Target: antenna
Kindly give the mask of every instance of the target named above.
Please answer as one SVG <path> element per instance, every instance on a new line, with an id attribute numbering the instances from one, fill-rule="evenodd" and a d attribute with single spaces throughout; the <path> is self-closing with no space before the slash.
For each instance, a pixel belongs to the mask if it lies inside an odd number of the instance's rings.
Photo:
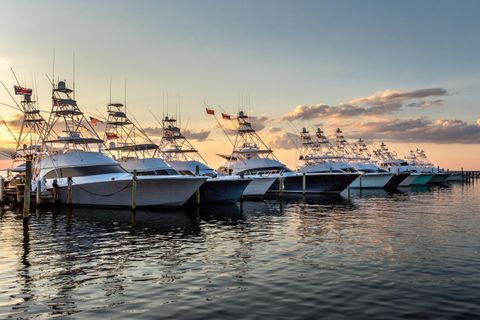
<path id="1" fill-rule="evenodd" d="M 162 90 L 162 120 L 165 116 L 165 90 Z"/>
<path id="2" fill-rule="evenodd" d="M 168 91 L 166 91 L 166 102 L 167 116 L 169 115 L 169 103 L 168 99 L 169 99 Z"/>
<path id="3" fill-rule="evenodd" d="M 112 76 L 110 76 L 109 91 L 109 104 L 113 103 L 112 102 L 111 98 L 112 96 Z"/>
<path id="4" fill-rule="evenodd" d="M 52 88 L 54 88 L 55 82 L 54 83 L 55 79 L 55 48 L 53 48 L 53 52 L 52 69 Z"/>
<path id="5" fill-rule="evenodd" d="M 75 52 L 73 52 L 73 98 L 75 101 Z"/>
<path id="6" fill-rule="evenodd" d="M 125 112 L 127 108 L 127 81 L 125 77 L 124 80 L 124 102 Z"/>

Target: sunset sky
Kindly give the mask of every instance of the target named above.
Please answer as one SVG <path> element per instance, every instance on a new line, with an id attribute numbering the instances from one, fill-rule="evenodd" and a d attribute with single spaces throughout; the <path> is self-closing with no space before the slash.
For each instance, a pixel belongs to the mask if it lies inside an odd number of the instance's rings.
<path id="1" fill-rule="evenodd" d="M 182 125 L 188 129 L 193 142 L 212 166 L 217 167 L 222 161 L 214 153 L 230 153 L 228 142 L 212 117 L 205 113 L 204 102 L 219 110 L 235 113 L 242 108 L 254 117 L 254 124 L 282 161 L 294 168 L 296 152 L 292 142 L 293 126 L 311 128 L 320 125 L 330 134 L 338 126 L 351 138 L 362 137 L 374 144 L 384 140 L 401 155 L 416 147 L 424 148 L 434 164 L 453 169 L 480 169 L 480 114 L 478 106 L 480 99 L 480 1 L 183 1 L 0 1 L 0 79 L 11 88 L 15 82 L 10 70 L 11 65 L 25 86 L 32 86 L 32 78 L 36 78 L 42 111 L 50 108 L 50 86 L 45 74 L 52 74 L 52 51 L 56 52 L 55 76 L 71 84 L 73 54 L 76 61 L 76 98 L 83 111 L 94 113 L 104 110 L 109 98 L 109 78 L 113 78 L 112 99 L 124 101 L 124 78 L 127 82 L 127 106 L 143 126 L 156 133 L 158 125 L 147 110 L 152 109 L 159 117 L 168 109 L 171 115 L 180 109 Z M 17 118 L 14 110 L 0 105 L 1 115 L 15 128 Z M 0 134 L 3 150 L 11 146 L 11 137 L 2 124 Z M 11 103 L 10 96 L 0 87 L 0 102 Z"/>

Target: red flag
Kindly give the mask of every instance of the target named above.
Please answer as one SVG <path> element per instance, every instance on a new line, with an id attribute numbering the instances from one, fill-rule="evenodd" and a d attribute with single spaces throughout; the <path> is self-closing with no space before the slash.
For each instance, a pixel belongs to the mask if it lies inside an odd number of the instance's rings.
<path id="1" fill-rule="evenodd" d="M 230 115 L 225 113 L 221 113 L 223 119 L 230 120 L 231 120 L 231 116 Z"/>
<path id="2" fill-rule="evenodd" d="M 212 115 L 216 114 L 214 113 L 216 112 L 212 109 L 206 108 L 206 110 L 207 114 Z"/>
<path id="3" fill-rule="evenodd" d="M 118 139 L 119 137 L 116 133 L 112 133 L 106 132 L 106 138 L 107 140 Z"/>
<path id="4" fill-rule="evenodd" d="M 14 86 L 15 95 L 26 95 L 31 96 L 32 94 L 32 89 L 26 88 L 19 86 Z"/>
<path id="5" fill-rule="evenodd" d="M 99 123 L 103 123 L 104 122 L 96 118 L 90 116 L 89 119 L 90 117 L 90 122 L 91 122 L 93 126 L 95 126 Z"/>

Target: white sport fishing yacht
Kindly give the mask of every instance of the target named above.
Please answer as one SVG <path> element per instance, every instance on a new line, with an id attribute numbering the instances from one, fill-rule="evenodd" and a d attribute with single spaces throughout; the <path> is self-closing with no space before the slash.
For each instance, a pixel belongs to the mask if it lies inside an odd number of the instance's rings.
<path id="1" fill-rule="evenodd" d="M 36 181 L 41 180 L 42 190 L 51 191 L 56 194 L 60 203 L 70 203 L 74 205 L 97 206 L 132 206 L 132 189 L 134 177 L 119 165 L 119 163 L 101 151 L 103 142 L 78 106 L 71 89 L 68 88 L 63 80 L 52 90 L 52 108 L 43 140 L 42 155 L 36 162 L 34 167 L 35 171 L 33 189 L 38 185 Z M 181 176 L 139 176 L 136 180 L 136 203 L 137 207 L 156 206 L 182 206 L 199 187 L 205 179 L 187 180 Z M 55 133 L 61 129 L 61 135 Z"/>
<path id="2" fill-rule="evenodd" d="M 181 196 L 191 197 L 202 185 L 206 179 L 201 177 L 188 177 L 180 175 L 176 170 L 169 165 L 160 157 L 159 146 L 154 143 L 143 130 L 132 122 L 127 115 L 126 106 L 120 103 L 110 103 L 107 107 L 108 117 L 106 121 L 105 134 L 105 140 L 110 142 L 106 151 L 125 169 L 131 173 L 136 172 L 137 176 L 155 176 L 159 179 L 163 179 L 166 186 L 170 185 L 176 188 Z"/>
<path id="3" fill-rule="evenodd" d="M 235 203 L 241 198 L 252 179 L 235 175 L 231 176 L 217 173 L 213 168 L 209 167 L 204 159 L 183 134 L 177 124 L 177 120 L 166 115 L 162 120 L 162 125 L 163 133 L 161 143 L 161 150 L 163 157 L 167 160 L 168 164 L 182 174 L 188 176 L 199 176 L 208 178 L 204 185 L 200 189 L 200 201 L 211 203 Z"/>
<path id="4" fill-rule="evenodd" d="M 223 156 L 227 161 L 219 170 L 232 174 L 240 174 L 255 178 L 254 181 L 260 177 L 269 177 L 274 178 L 274 182 L 269 189 L 270 192 L 301 193 L 340 193 L 348 186 L 339 175 L 335 175 L 329 172 L 294 172 L 281 162 L 274 156 L 273 152 L 263 141 L 252 127 L 248 117 L 244 112 L 240 111 L 237 117 L 237 132 L 235 140 L 233 143 L 233 150 L 231 156 Z"/>
<path id="5" fill-rule="evenodd" d="M 384 142 L 382 142 L 380 148 L 381 149 L 376 150 L 377 161 L 380 167 L 390 172 L 397 173 L 409 173 L 408 177 L 398 184 L 398 187 L 417 186 L 424 185 L 431 179 L 432 175 L 428 173 L 424 173 L 420 172 L 405 159 L 399 159 L 396 152 L 392 152 L 389 150 Z"/>
<path id="6" fill-rule="evenodd" d="M 359 177 L 353 181 L 349 187 L 357 189 L 369 188 L 374 189 L 380 189 L 386 187 L 389 181 L 393 178 L 394 174 L 380 168 L 375 163 L 371 161 L 371 156 L 368 152 L 368 149 L 363 141 L 361 140 L 353 147 L 348 143 L 344 136 L 342 131 L 338 127 L 335 133 L 335 143 L 338 153 L 343 156 L 344 161 L 348 163 L 362 174 Z"/>
<path id="7" fill-rule="evenodd" d="M 451 174 L 443 171 L 438 167 L 434 166 L 431 162 L 427 157 L 424 150 L 416 148 L 416 165 L 421 172 L 429 173 L 433 173 L 433 177 L 428 181 L 428 184 L 440 184 L 445 183 Z"/>
<path id="8" fill-rule="evenodd" d="M 302 128 L 300 133 L 301 141 L 301 146 L 299 159 L 302 164 L 298 169 L 299 172 L 316 173 L 323 174 L 325 183 L 329 185 L 329 188 L 342 191 L 360 176 L 360 172 L 346 162 L 342 161 L 342 157 L 337 154 L 328 139 L 320 128 L 317 129 L 314 139 L 306 128 Z"/>

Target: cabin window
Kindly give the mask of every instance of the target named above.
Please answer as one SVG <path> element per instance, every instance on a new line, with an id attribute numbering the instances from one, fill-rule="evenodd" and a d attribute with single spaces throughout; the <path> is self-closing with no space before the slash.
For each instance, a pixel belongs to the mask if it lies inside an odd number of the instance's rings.
<path id="1" fill-rule="evenodd" d="M 117 165 L 100 165 L 96 166 L 73 167 L 65 168 L 58 168 L 48 172 L 48 173 L 43 177 L 47 179 L 62 178 L 71 177 L 88 176 L 104 174 L 119 173 L 126 173 L 126 171 Z"/>
<path id="2" fill-rule="evenodd" d="M 178 172 L 182 175 L 189 176 L 194 176 L 194 175 L 191 171 L 187 170 L 181 170 Z"/>
<path id="3" fill-rule="evenodd" d="M 151 170 L 152 171 L 139 171 L 137 172 L 137 176 L 147 176 L 156 175 L 155 171 Z"/>
<path id="4" fill-rule="evenodd" d="M 240 175 L 245 175 L 252 174 L 265 173 L 269 171 L 276 171 L 291 172 L 291 170 L 284 166 L 281 166 L 277 167 L 272 167 L 256 168 L 242 171 L 237 174 Z"/>
<path id="5" fill-rule="evenodd" d="M 163 169 L 159 170 L 141 171 L 137 172 L 138 177 L 139 176 L 144 176 L 163 175 L 178 175 L 177 171 L 173 169 Z"/>
<path id="6" fill-rule="evenodd" d="M 177 171 L 173 169 L 163 169 L 161 170 L 155 170 L 155 173 L 158 175 L 178 175 Z"/>

